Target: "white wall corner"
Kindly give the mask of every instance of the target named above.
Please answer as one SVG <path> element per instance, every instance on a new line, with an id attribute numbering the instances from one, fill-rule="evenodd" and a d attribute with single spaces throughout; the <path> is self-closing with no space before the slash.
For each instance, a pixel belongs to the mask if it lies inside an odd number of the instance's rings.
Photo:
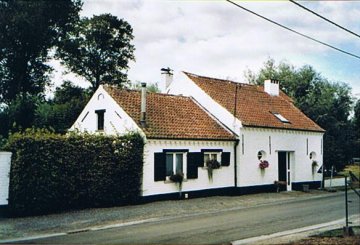
<path id="1" fill-rule="evenodd" d="M 1 152 L 0 150 L 0 205 L 8 205 L 9 189 L 9 185 L 10 181 L 9 176 L 10 172 L 11 160 L 12 153 L 10 152 Z"/>

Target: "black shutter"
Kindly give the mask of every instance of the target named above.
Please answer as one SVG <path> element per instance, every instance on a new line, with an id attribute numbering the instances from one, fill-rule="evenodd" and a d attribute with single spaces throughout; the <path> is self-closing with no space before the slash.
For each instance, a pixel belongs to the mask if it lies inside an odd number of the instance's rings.
<path id="1" fill-rule="evenodd" d="M 230 154 L 231 156 L 230 152 L 224 152 L 222 153 L 221 162 L 221 166 L 229 166 L 230 164 Z"/>
<path id="2" fill-rule="evenodd" d="M 166 178 L 166 154 L 164 153 L 154 153 L 154 181 L 164 181 Z"/>
<path id="3" fill-rule="evenodd" d="M 188 153 L 187 156 L 187 178 L 190 179 L 194 179 L 198 178 L 198 167 L 204 166 L 203 165 L 203 153 L 199 152 L 200 153 Z"/>

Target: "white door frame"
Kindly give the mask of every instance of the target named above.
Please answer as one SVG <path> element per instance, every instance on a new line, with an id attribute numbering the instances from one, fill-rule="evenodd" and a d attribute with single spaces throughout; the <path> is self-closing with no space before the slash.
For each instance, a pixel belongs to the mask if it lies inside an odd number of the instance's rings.
<path id="1" fill-rule="evenodd" d="M 294 168 L 294 165 L 292 161 L 290 160 L 294 159 L 292 153 L 293 155 L 295 151 L 287 150 L 277 150 L 278 154 L 281 152 L 285 154 L 286 172 L 286 191 L 291 191 L 292 189 L 292 179 L 293 177 L 292 168 Z M 278 162 L 278 166 L 279 168 L 279 164 Z"/>
<path id="2" fill-rule="evenodd" d="M 292 152 L 288 151 L 286 153 L 286 175 L 287 173 L 286 177 L 287 185 L 286 184 L 287 188 L 287 191 L 291 191 L 292 189 L 291 167 L 292 163 L 291 165 L 291 153 Z"/>

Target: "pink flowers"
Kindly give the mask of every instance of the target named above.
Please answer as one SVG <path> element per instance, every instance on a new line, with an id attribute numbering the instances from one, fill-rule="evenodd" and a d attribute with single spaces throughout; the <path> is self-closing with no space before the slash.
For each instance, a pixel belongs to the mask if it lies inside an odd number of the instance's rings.
<path id="1" fill-rule="evenodd" d="M 259 165 L 259 167 L 260 169 L 264 169 L 269 167 L 269 165 L 268 161 L 264 160 L 265 161 L 261 161 Z"/>

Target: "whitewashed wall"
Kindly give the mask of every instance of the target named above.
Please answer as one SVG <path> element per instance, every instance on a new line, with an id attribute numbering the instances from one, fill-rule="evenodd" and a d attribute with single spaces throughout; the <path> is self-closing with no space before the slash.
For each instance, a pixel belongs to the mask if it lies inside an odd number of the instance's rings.
<path id="1" fill-rule="evenodd" d="M 12 153 L 10 152 L 0 152 L 0 205 L 8 205 L 9 185 L 9 177 L 11 162 L 11 157 Z"/>
<path id="2" fill-rule="evenodd" d="M 239 143 L 238 152 L 238 186 L 250 186 L 268 184 L 273 184 L 275 180 L 278 180 L 278 151 L 287 151 L 291 152 L 291 182 L 321 181 L 322 175 L 316 172 L 321 166 L 323 161 L 322 148 L 322 133 L 317 133 L 300 131 L 272 129 L 248 128 L 242 128 L 240 139 L 243 135 L 244 141 Z M 265 158 L 271 165 L 263 171 L 260 170 L 257 155 L 258 151 L 263 151 L 267 154 Z M 310 152 L 315 152 L 318 165 L 316 171 L 313 171 L 312 162 L 309 157 Z M 271 137 L 271 149 L 270 151 L 269 136 Z M 244 145 L 244 154 L 241 152 Z M 306 144 L 308 139 L 308 151 Z"/>
<path id="3" fill-rule="evenodd" d="M 132 132 L 136 131 L 143 135 L 144 135 L 142 131 L 136 124 L 132 118 L 119 106 L 109 94 L 105 91 L 101 85 L 94 94 L 78 118 L 73 125 L 70 130 L 78 129 L 81 132 L 97 133 L 102 131 L 97 131 L 97 114 L 94 112 L 97 110 L 101 110 L 105 109 L 106 111 L 104 115 L 104 128 L 103 132 L 106 134 L 123 134 L 128 132 Z M 86 113 L 88 115 L 85 117 Z"/>
<path id="4" fill-rule="evenodd" d="M 179 72 L 174 78 L 174 80 L 169 87 L 168 92 L 170 94 L 189 96 L 191 96 L 202 106 L 207 110 L 216 118 L 223 124 L 231 130 L 236 134 L 238 134 L 240 129 L 242 126 L 240 121 L 231 113 L 226 109 L 215 101 L 182 72 Z"/>
<path id="5" fill-rule="evenodd" d="M 322 133 L 317 133 L 301 131 L 269 129 L 259 129 L 243 127 L 241 121 L 234 119 L 234 116 L 197 86 L 197 85 L 182 72 L 175 75 L 174 79 L 167 92 L 174 94 L 182 94 L 187 96 L 191 96 L 217 118 L 225 125 L 236 133 L 240 141 L 237 154 L 237 177 L 238 187 L 272 184 L 278 179 L 278 158 L 277 151 L 292 151 L 291 156 L 292 169 L 291 174 L 292 182 L 321 181 L 321 174 L 313 173 L 312 162 L 309 158 L 310 152 L 315 152 L 318 165 L 317 169 L 321 167 L 323 160 L 322 149 Z M 262 171 L 258 168 L 259 161 L 256 154 L 261 150 L 267 153 L 267 159 L 270 163 L 270 167 Z M 245 147 L 243 155 L 242 153 L 242 135 L 244 135 Z M 269 135 L 272 139 L 272 149 L 270 155 L 269 148 Z M 308 153 L 306 149 L 306 139 L 308 139 Z"/>
<path id="6" fill-rule="evenodd" d="M 145 144 L 144 155 L 144 167 L 143 178 L 142 195 L 145 196 L 178 192 L 178 185 L 169 181 L 154 181 L 154 153 L 163 151 L 163 149 L 187 149 L 191 152 L 199 152 L 203 149 L 223 149 L 224 152 L 229 152 L 231 153 L 229 166 L 214 170 L 213 175 L 213 180 L 209 181 L 207 170 L 206 168 L 198 168 L 198 178 L 186 180 L 183 184 L 182 191 L 184 192 L 216 188 L 233 187 L 234 185 L 234 142 L 209 141 L 165 140 L 153 140 L 149 139 Z"/>
<path id="7" fill-rule="evenodd" d="M 334 187 L 340 187 L 345 186 L 345 178 L 336 178 L 330 179 L 328 178 L 324 180 L 324 186 L 325 188 Z"/>

